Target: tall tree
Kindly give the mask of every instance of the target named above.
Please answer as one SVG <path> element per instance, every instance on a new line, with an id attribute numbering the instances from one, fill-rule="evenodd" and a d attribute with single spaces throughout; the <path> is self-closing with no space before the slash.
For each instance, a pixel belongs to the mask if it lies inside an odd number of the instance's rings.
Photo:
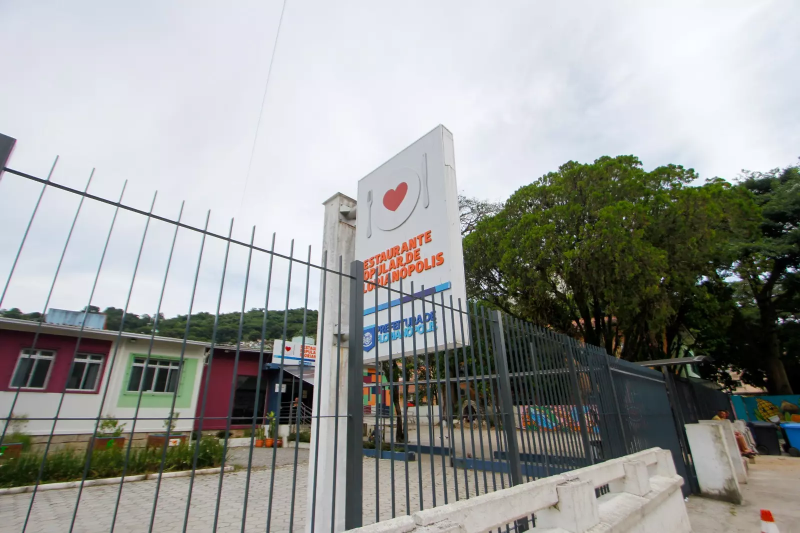
<path id="1" fill-rule="evenodd" d="M 571 334 L 630 360 L 664 357 L 679 332 L 685 303 L 693 298 L 703 278 L 714 276 L 725 261 L 730 238 L 752 222 L 755 210 L 748 195 L 720 179 L 711 180 L 698 187 L 689 186 L 698 178 L 695 171 L 671 164 L 648 172 L 634 156 L 603 157 L 590 164 L 570 162 L 515 192 L 499 213 L 483 220 L 463 241 L 469 293 L 519 317 Z"/>
<path id="2" fill-rule="evenodd" d="M 752 194 L 761 210 L 761 220 L 758 229 L 749 240 L 738 247 L 738 260 L 735 266 L 735 272 L 745 283 L 750 297 L 757 308 L 763 358 L 765 363 L 768 389 L 775 394 L 793 394 L 784 364 L 784 352 L 781 345 L 779 333 L 781 326 L 797 312 L 800 298 L 800 197 L 800 166 L 791 166 L 784 169 L 774 169 L 765 173 L 745 171 L 741 185 Z"/>

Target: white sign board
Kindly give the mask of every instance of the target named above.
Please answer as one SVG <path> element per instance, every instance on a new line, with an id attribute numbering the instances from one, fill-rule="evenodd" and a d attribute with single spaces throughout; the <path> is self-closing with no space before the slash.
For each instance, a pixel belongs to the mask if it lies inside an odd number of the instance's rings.
<path id="1" fill-rule="evenodd" d="M 282 360 L 285 366 L 298 366 L 302 364 L 305 366 L 315 366 L 316 362 L 316 346 L 311 344 L 305 344 L 304 347 L 302 342 L 288 341 L 285 343 L 277 338 L 274 342 L 272 363 L 280 365 Z"/>
<path id="2" fill-rule="evenodd" d="M 391 356 L 412 356 L 416 345 L 417 354 L 463 345 L 462 330 L 466 333 L 469 326 L 465 315 L 451 311 L 450 302 L 457 310 L 460 299 L 462 309 L 466 311 L 466 296 L 452 133 L 440 125 L 377 169 L 359 181 L 355 258 L 364 262 L 364 287 L 364 358 L 369 361 L 384 360 Z M 412 312 L 412 298 L 400 295 L 401 283 L 403 295 L 415 295 Z"/>

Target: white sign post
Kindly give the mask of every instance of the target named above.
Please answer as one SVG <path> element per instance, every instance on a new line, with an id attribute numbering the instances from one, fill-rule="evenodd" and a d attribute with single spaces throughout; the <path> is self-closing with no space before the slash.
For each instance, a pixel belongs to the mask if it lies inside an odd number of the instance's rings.
<path id="1" fill-rule="evenodd" d="M 466 296 L 452 134 L 443 125 L 439 126 L 359 181 L 355 257 L 364 262 L 364 356 L 367 361 L 383 360 L 390 357 L 414 355 L 414 337 L 418 352 L 426 346 L 429 350 L 450 348 L 463 345 L 461 319 L 450 307 L 450 297 L 456 310 L 460 298 L 462 309 L 466 310 Z M 412 313 L 412 281 L 415 299 Z M 425 298 L 425 313 L 420 298 Z M 402 280 L 403 297 L 399 292 Z"/>

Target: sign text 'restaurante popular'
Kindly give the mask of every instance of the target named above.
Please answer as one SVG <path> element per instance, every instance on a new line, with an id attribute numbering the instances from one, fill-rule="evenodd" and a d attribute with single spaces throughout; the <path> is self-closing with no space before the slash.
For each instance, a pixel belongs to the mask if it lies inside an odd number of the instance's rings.
<path id="1" fill-rule="evenodd" d="M 413 354 L 412 343 L 432 350 L 465 343 L 459 330 L 437 336 L 435 316 L 442 305 L 466 305 L 465 287 L 452 134 L 444 126 L 439 126 L 359 181 L 356 235 L 356 258 L 364 262 L 364 340 L 365 358 L 370 361 L 380 360 L 393 356 Z M 400 317 L 415 324 L 400 326 Z M 406 337 L 418 337 L 415 343 L 403 342 Z M 422 297 L 427 309 L 420 315 Z"/>

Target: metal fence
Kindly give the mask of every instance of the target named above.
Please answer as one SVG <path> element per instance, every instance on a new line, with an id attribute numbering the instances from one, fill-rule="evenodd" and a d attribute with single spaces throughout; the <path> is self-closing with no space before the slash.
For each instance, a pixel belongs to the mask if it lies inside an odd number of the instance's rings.
<path id="1" fill-rule="evenodd" d="M 687 475 L 663 375 L 610 357 L 600 349 L 470 302 L 461 302 L 404 282 L 375 288 L 411 304 L 411 318 L 399 306 L 393 319 L 401 325 L 366 355 L 360 342 L 365 326 L 363 293 L 360 261 L 330 269 L 325 254 L 320 265 L 313 264 L 310 248 L 303 259 L 274 251 L 254 245 L 255 227 L 248 243 L 232 238 L 233 221 L 227 235 L 210 232 L 208 218 L 202 228 L 131 206 L 79 190 L 39 177 L 5 167 L 0 202 L 16 201 L 2 191 L 10 177 L 41 187 L 29 217 L 15 220 L 22 241 L 10 252 L 9 271 L 0 300 L 0 310 L 19 272 L 19 263 L 43 236 L 32 231 L 44 197 L 57 192 L 78 202 L 48 279 L 40 315 L 22 320 L 0 317 L 0 368 L 11 384 L 0 390 L 2 436 L 0 529 L 12 531 L 196 531 L 337 531 L 464 499 L 655 446 L 672 450 L 680 475 Z M 118 330 L 48 324 L 43 320 L 76 236 L 75 227 L 87 204 L 107 206 L 112 212 L 85 297 L 87 310 L 92 306 L 120 212 L 142 223 L 135 247 Z M 301 337 L 314 334 L 308 311 L 313 277 L 322 283 L 319 321 L 325 321 L 326 283 L 338 287 L 336 340 L 356 339 L 331 351 L 319 350 L 315 379 L 308 380 L 302 362 L 288 398 L 280 392 L 288 374 L 284 357 L 277 364 L 267 349 L 268 309 L 278 301 L 284 315 L 279 337 L 289 341 L 289 304 L 298 302 L 302 311 Z M 126 330 L 144 251 L 155 223 L 168 239 L 149 334 Z M 158 334 L 167 293 L 175 279 L 176 241 L 185 233 L 196 236 L 191 276 L 176 276 L 188 286 L 182 329 L 171 337 Z M 221 244 L 211 339 L 199 339 L 192 325 L 202 268 L 207 268 L 211 243 Z M 295 411 L 295 384 L 298 398 L 319 394 L 327 387 L 345 388 L 348 400 L 326 414 L 310 413 L 301 401 Z M 221 339 L 229 325 L 221 324 L 223 294 L 232 284 L 241 289 L 233 342 Z M 268 425 L 270 410 L 296 437 L 283 448 L 261 447 L 280 436 Z M 243 343 L 243 326 L 253 304 L 260 321 L 260 342 Z M 433 324 L 436 350 L 415 336 L 416 316 Z M 97 364 L 96 387 L 77 391 L 72 375 L 85 376 L 94 360 Z M 242 253 L 245 265 L 237 285 L 229 270 L 235 253 Z M 335 376 L 318 375 L 326 358 L 335 359 Z M 247 383 L 248 409 L 236 395 L 241 383 Z M 333 447 L 332 477 L 321 455 Z M 508 526 L 523 531 L 530 526 L 532 518 Z M 298 436 L 309 428 L 312 437 L 307 445 Z M 319 438 L 323 431 L 331 423 L 333 438 Z M 235 430 L 238 443 L 224 437 Z M 114 422 L 126 424 L 114 435 Z M 40 385 L 36 372 L 47 375 Z"/>

